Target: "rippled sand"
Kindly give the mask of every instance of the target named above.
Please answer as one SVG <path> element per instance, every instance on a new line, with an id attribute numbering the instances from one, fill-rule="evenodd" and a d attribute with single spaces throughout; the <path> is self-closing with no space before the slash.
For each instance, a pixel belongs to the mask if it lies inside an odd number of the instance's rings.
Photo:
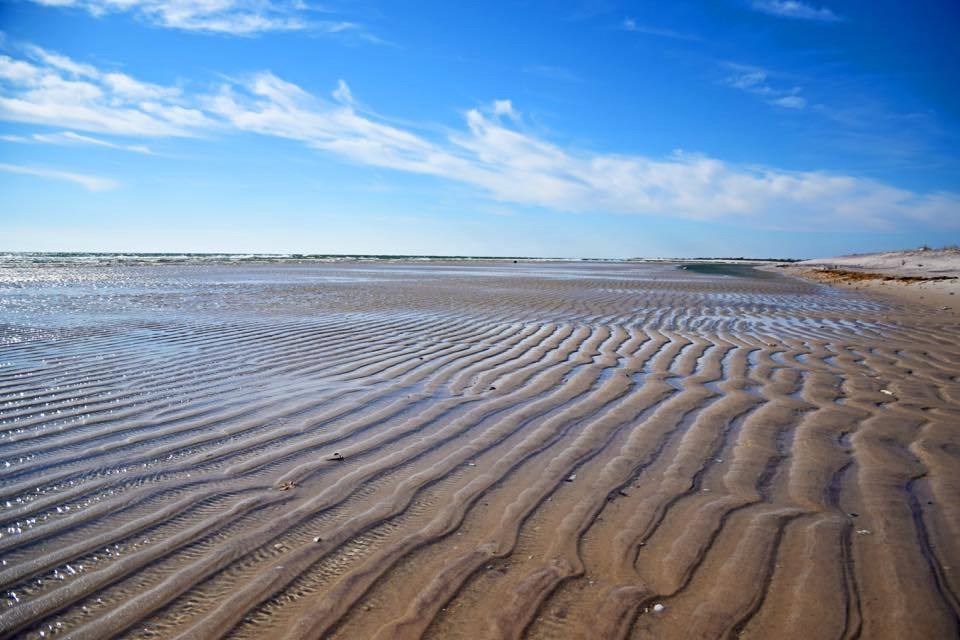
<path id="1" fill-rule="evenodd" d="M 0 269 L 0 636 L 234 638 L 946 638 L 958 635 L 960 544 L 960 328 L 953 317 L 735 266 L 708 273 L 637 264 L 385 264 L 57 267 Z"/>

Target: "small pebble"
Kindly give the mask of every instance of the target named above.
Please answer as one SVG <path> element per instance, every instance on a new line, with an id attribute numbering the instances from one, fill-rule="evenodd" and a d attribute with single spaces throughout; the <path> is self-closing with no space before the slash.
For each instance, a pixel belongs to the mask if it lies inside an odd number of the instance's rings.
<path id="1" fill-rule="evenodd" d="M 653 611 L 656 613 L 660 613 L 664 611 L 666 607 L 662 603 L 658 603 L 653 606 Z"/>

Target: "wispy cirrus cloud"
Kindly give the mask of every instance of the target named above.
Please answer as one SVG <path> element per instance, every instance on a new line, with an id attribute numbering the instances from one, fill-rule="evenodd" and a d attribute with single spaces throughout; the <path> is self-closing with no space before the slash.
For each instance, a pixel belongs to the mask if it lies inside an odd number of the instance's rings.
<path id="1" fill-rule="evenodd" d="M 4 59 L 0 67 L 0 118 L 65 126 L 81 131 L 143 137 L 182 136 L 201 131 L 240 131 L 301 142 L 307 148 L 359 165 L 427 176 L 473 188 L 484 200 L 505 206 L 520 205 L 574 213 L 604 212 L 689 219 L 729 221 L 761 228 L 858 230 L 863 228 L 894 229 L 918 223 L 934 227 L 960 227 L 960 194 L 950 191 L 917 192 L 867 178 L 819 171 L 789 171 L 772 167 L 736 164 L 696 153 L 677 152 L 664 157 L 591 151 L 558 145 L 525 129 L 523 117 L 509 99 L 465 111 L 463 126 L 451 129 L 392 124 L 362 107 L 342 80 L 328 97 L 318 96 L 267 71 L 228 81 L 212 91 L 191 94 L 134 80 L 108 85 L 104 72 L 46 51 L 43 57 L 32 51 L 28 60 Z M 733 85 L 773 100 L 792 97 L 768 86 L 767 77 L 741 69 Z M 110 186 L 89 176 L 8 165 L 2 170 L 73 180 L 92 189 Z M 12 108 L 10 104 L 41 105 L 43 117 Z M 178 123 L 168 116 L 178 108 L 192 113 L 188 123 Z M 139 100 L 122 97 L 122 91 L 153 95 Z M 104 124 L 114 116 L 125 116 L 124 126 Z M 74 111 L 78 102 L 97 116 Z M 158 104 L 157 110 L 146 109 L 143 104 Z M 91 85 L 73 88 L 71 82 Z"/>
<path id="2" fill-rule="evenodd" d="M 799 0 L 753 0 L 752 7 L 756 10 L 766 14 L 786 18 L 826 22 L 838 22 L 843 19 L 827 7 L 818 7 Z"/>
<path id="3" fill-rule="evenodd" d="M 118 187 L 119 183 L 114 180 L 97 176 L 38 167 L 0 163 L 0 171 L 8 173 L 27 175 L 50 179 L 70 182 L 81 186 L 90 191 L 96 192 L 110 190 Z"/>
<path id="4" fill-rule="evenodd" d="M 657 27 L 638 23 L 635 19 L 628 17 L 621 22 L 620 26 L 623 30 L 636 33 L 680 40 L 693 41 L 701 41 L 700 37 L 694 35 L 665 28 Z"/>
<path id="5" fill-rule="evenodd" d="M 726 68 L 731 72 L 723 81 L 725 85 L 763 98 L 771 105 L 792 109 L 804 109 L 807 105 L 807 100 L 801 96 L 802 88 L 798 86 L 787 88 L 776 87 L 771 82 L 770 72 L 759 67 L 736 64 L 727 64 Z"/>
<path id="6" fill-rule="evenodd" d="M 59 133 L 39 134 L 33 134 L 28 136 L 14 135 L 0 135 L 0 140 L 11 142 L 33 144 L 37 143 L 66 146 L 84 145 L 100 147 L 149 155 L 153 153 L 147 145 L 131 145 L 112 142 L 89 136 L 83 135 L 70 131 L 64 131 Z"/>
<path id="7" fill-rule="evenodd" d="M 354 37 L 372 42 L 383 42 L 358 23 L 344 20 L 320 19 L 316 17 L 321 10 L 313 8 L 301 0 L 31 0 L 38 4 L 54 7 L 79 9 L 97 17 L 120 13 L 128 13 L 142 21 L 155 26 L 193 32 L 239 36 L 249 36 L 269 32 L 310 31 Z"/>

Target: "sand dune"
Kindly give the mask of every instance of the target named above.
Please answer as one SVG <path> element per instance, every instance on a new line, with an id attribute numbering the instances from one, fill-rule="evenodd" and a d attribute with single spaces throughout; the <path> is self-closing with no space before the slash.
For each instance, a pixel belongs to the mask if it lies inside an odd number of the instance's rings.
<path id="1" fill-rule="evenodd" d="M 642 264 L 373 264 L 314 265 L 39 267 L 0 270 L 0 520 L 0 637 L 147 638 L 944 638 L 960 632 L 960 329 L 953 316 L 740 266 L 713 273 Z"/>
<path id="2" fill-rule="evenodd" d="M 940 249 L 920 249 L 881 253 L 851 255 L 807 260 L 800 262 L 798 266 L 845 268 L 896 276 L 917 277 L 960 276 L 960 247 Z"/>
<path id="3" fill-rule="evenodd" d="M 788 265 L 781 265 L 791 274 L 836 286 L 867 290 L 873 293 L 894 298 L 913 305 L 931 306 L 960 315 L 960 306 L 956 296 L 960 295 L 960 247 L 940 249 L 919 249 L 884 253 L 860 254 L 808 260 Z"/>

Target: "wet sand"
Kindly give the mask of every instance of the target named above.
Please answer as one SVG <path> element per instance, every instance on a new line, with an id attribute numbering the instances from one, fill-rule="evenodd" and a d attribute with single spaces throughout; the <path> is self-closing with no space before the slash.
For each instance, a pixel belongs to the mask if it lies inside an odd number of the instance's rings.
<path id="1" fill-rule="evenodd" d="M 8 268 L 0 276 L 0 637 L 141 638 L 946 638 L 958 635 L 960 546 L 960 328 L 954 315 L 744 267 L 696 272 L 662 264 L 367 263 Z"/>

